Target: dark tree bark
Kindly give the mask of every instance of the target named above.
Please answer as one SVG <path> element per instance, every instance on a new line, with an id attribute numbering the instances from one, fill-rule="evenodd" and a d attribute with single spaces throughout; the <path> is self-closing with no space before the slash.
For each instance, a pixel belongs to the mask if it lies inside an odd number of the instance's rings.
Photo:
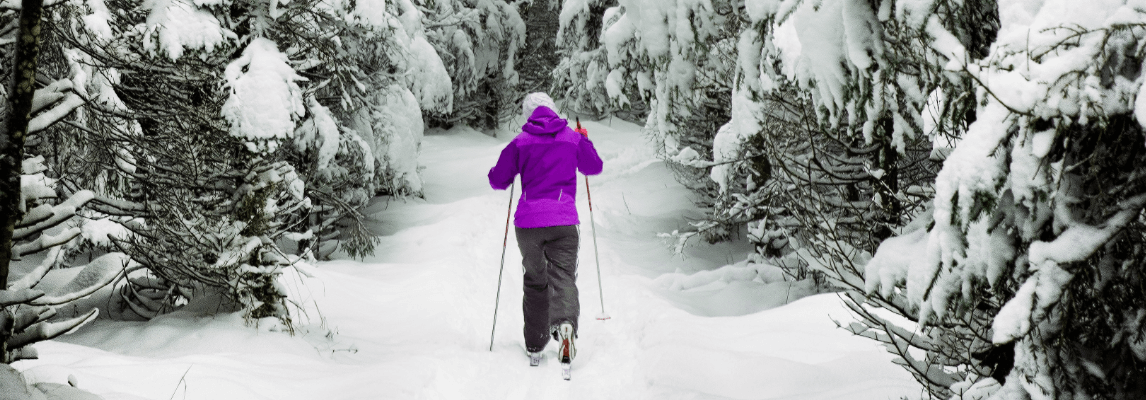
<path id="1" fill-rule="evenodd" d="M 20 185 L 23 151 L 35 88 L 35 75 L 37 64 L 43 0 L 23 0 L 13 67 L 12 81 L 9 85 L 8 96 L 8 112 L 0 123 L 0 217 L 3 227 L 0 233 L 0 289 L 6 288 L 12 254 L 14 225 L 23 217 L 19 207 L 21 199 L 21 189 Z"/>

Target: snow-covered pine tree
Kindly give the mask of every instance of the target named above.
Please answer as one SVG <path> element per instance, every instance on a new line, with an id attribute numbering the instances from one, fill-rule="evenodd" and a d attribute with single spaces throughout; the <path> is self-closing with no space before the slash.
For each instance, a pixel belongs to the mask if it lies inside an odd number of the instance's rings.
<path id="1" fill-rule="evenodd" d="M 247 310 L 249 317 L 286 316 L 284 294 L 274 280 L 293 259 L 278 248 L 285 238 L 299 241 L 322 256 L 334 250 L 321 242 L 338 238 L 348 254 L 367 254 L 372 247 L 372 236 L 362 226 L 358 209 L 378 191 L 419 191 L 415 159 L 422 132 L 420 109 L 449 101 L 449 84 L 440 60 L 428 44 L 417 48 L 421 16 L 411 2 L 279 2 L 243 1 L 217 3 L 109 1 L 93 0 L 59 6 L 49 31 L 58 36 L 60 63 L 85 77 L 81 93 L 91 101 L 69 128 L 55 132 L 60 144 L 76 133 L 82 139 L 66 150 L 103 155 L 79 160 L 57 157 L 61 180 L 72 190 L 90 189 L 139 207 L 122 223 L 133 232 L 115 243 L 148 270 L 132 276 L 124 291 L 128 307 L 147 317 L 206 292 L 220 292 Z M 403 112 L 406 123 L 391 120 L 378 109 Z"/>
<path id="2" fill-rule="evenodd" d="M 315 20 L 309 31 L 317 33 L 336 31 L 344 33 L 331 40 L 319 40 L 305 56 L 300 74 L 318 82 L 339 81 L 337 85 L 317 84 L 312 97 L 307 98 L 308 117 L 300 123 L 294 139 L 296 153 L 289 157 L 307 182 L 307 194 L 313 205 L 304 228 L 290 236 L 302 240 L 300 247 L 310 247 L 318 258 L 326 258 L 337 249 L 355 257 L 372 253 L 375 236 L 365 228 L 360 211 L 374 195 L 419 196 L 422 190 L 422 181 L 417 172 L 417 158 L 424 129 L 423 110 L 448 109 L 452 103 L 451 81 L 439 56 L 426 39 L 423 26 L 424 14 L 410 1 L 395 2 L 359 2 L 355 8 L 339 11 L 355 17 L 348 29 L 343 21 Z M 316 40 L 313 36 L 299 40 Z"/>
<path id="3" fill-rule="evenodd" d="M 428 121 L 433 126 L 451 126 L 455 124 L 464 124 L 480 129 L 494 129 L 509 117 L 513 116 L 522 95 L 519 88 L 520 79 L 517 69 L 517 60 L 526 38 L 525 24 L 512 0 L 413 0 L 426 15 L 426 37 L 441 56 L 453 84 L 453 102 L 436 108 L 426 108 Z"/>
<path id="4" fill-rule="evenodd" d="M 1146 305 L 1142 271 L 1146 226 L 1141 214 L 1146 202 L 1146 184 L 1143 180 L 1146 108 L 1141 64 L 1146 57 L 1146 15 L 1140 2 L 1101 2 L 1082 7 L 1069 1 L 1052 0 L 1031 2 L 999 1 L 999 39 L 983 60 L 952 60 L 950 67 L 977 83 L 977 118 L 937 175 L 934 213 L 923 216 L 918 229 L 886 241 L 866 268 L 869 292 L 904 297 L 927 325 L 968 328 L 978 338 L 974 352 L 1007 367 L 991 375 L 978 368 L 950 389 L 965 398 L 1016 399 L 1134 399 L 1146 396 L 1142 383 L 1146 361 Z"/>
<path id="5" fill-rule="evenodd" d="M 3 181 L 17 184 L 16 190 L 5 190 L 5 198 L 15 196 L 12 202 L 4 201 L 4 217 L 8 219 L 0 262 L 0 364 L 38 357 L 30 345 L 71 332 L 95 318 L 98 308 L 67 319 L 56 318 L 57 310 L 109 284 L 123 273 L 128 264 L 127 257 L 121 253 L 106 254 L 81 266 L 82 270 L 67 284 L 49 290 L 37 286 L 48 271 L 60 265 L 63 257 L 62 245 L 93 231 L 76 227 L 62 228 L 61 224 L 78 222 L 74 217 L 90 203 L 101 202 L 90 190 L 73 194 L 62 201 L 57 201 L 56 180 L 45 177 L 44 156 L 35 154 L 44 129 L 60 121 L 83 103 L 72 90 L 76 82 L 69 78 L 60 79 L 37 89 L 35 82 L 39 68 L 39 44 L 41 40 L 42 8 L 34 2 L 25 2 L 26 10 L 0 10 L 0 26 L 10 27 L 3 35 L 14 37 L 0 48 L 0 52 L 13 62 L 0 70 L 12 83 L 1 92 L 5 129 L 1 134 L 5 161 L 20 161 L 14 167 L 0 168 L 6 175 Z M 10 279 L 9 262 L 42 252 L 48 252 L 39 264 L 26 271 L 17 279 Z"/>
<path id="6" fill-rule="evenodd" d="M 901 328 L 860 304 L 868 303 L 914 319 L 912 309 L 903 299 L 888 295 L 865 298 L 864 265 L 882 241 L 898 231 L 916 215 L 925 214 L 934 191 L 932 183 L 939 164 L 976 117 L 973 81 L 950 69 L 952 64 L 985 55 L 994 38 L 998 17 L 995 1 L 876 1 L 850 0 L 811 2 L 749 0 L 743 9 L 753 26 L 743 31 L 738 46 L 738 84 L 733 96 L 733 119 L 716 137 L 716 158 L 697 165 L 713 165 L 712 176 L 729 195 L 717 209 L 717 222 L 749 223 L 762 255 L 777 255 L 776 247 L 785 247 L 791 258 L 807 263 L 850 294 L 850 305 L 862 319 L 849 329 L 883 342 L 934 396 L 949 397 L 951 386 L 969 373 L 990 374 L 988 363 L 971 355 L 976 339 L 968 323 L 935 325 L 922 335 Z M 772 181 L 761 187 L 753 161 L 762 157 L 770 163 Z"/>
<path id="7" fill-rule="evenodd" d="M 373 171 L 377 194 L 400 195 L 422 195 L 422 182 L 417 172 L 417 159 L 425 126 L 423 115 L 452 110 L 454 102 L 452 80 L 438 52 L 430 42 L 424 21 L 428 20 L 426 13 L 413 0 L 379 1 L 357 2 L 352 10 L 346 10 L 358 16 L 359 23 L 374 32 L 362 38 L 357 46 L 358 66 L 366 75 L 358 78 L 363 86 L 359 86 L 361 93 L 347 92 L 350 96 L 361 97 L 348 117 L 338 117 L 359 134 L 372 150 L 376 167 Z"/>
<path id="8" fill-rule="evenodd" d="M 735 69 L 735 47 L 741 21 L 735 14 L 735 4 L 724 1 L 626 1 L 571 0 L 565 2 L 560 15 L 561 29 L 558 33 L 558 42 L 564 52 L 562 60 L 554 73 L 556 90 L 568 111 L 581 114 L 599 115 L 649 104 L 645 130 L 659 151 L 669 159 L 683 147 L 693 148 L 702 157 L 711 157 L 712 141 L 718 129 L 730 119 L 732 85 Z M 718 186 L 706 176 L 708 171 L 670 160 L 679 181 L 700 194 L 697 201 L 701 206 L 712 207 L 718 192 Z M 710 240 L 720 240 L 730 233 L 726 230 L 707 230 Z"/>
<path id="9" fill-rule="evenodd" d="M 825 274 L 837 287 L 864 294 L 863 265 L 879 244 L 925 210 L 933 192 L 932 183 L 940 162 L 976 116 L 973 81 L 948 68 L 949 61 L 985 56 L 998 27 L 994 1 L 896 1 L 836 0 L 811 1 L 747 0 L 724 2 L 620 2 L 620 7 L 602 12 L 603 33 L 579 37 L 563 31 L 563 40 L 581 47 L 558 68 L 557 77 L 573 76 L 566 80 L 572 102 L 608 112 L 613 92 L 629 94 L 632 86 L 649 91 L 653 106 L 647 127 L 672 162 L 692 171 L 681 180 L 711 199 L 711 219 L 698 223 L 695 232 L 677 233 L 681 243 L 699 232 L 714 240 L 746 225 L 762 256 L 790 255 L 786 261 L 803 261 Z M 881 337 L 917 377 L 941 396 L 973 366 L 983 365 L 968 354 L 974 337 L 956 328 L 949 331 L 942 327 L 930 331 L 937 339 L 926 344 L 930 352 L 921 360 L 914 359 L 907 348 L 923 343 L 902 340 L 890 322 L 870 313 L 863 315 L 867 328 L 889 331 Z M 701 84 L 677 78 L 723 71 L 712 54 L 696 52 L 700 45 L 733 56 L 722 81 L 726 85 L 708 98 L 728 97 L 727 113 L 716 125 L 692 130 L 679 128 L 706 115 L 688 107 L 681 94 Z M 567 1 L 562 14 L 563 27 L 583 27 L 594 15 L 587 1 Z M 626 79 L 624 74 L 658 62 L 652 49 L 664 49 L 659 71 Z M 875 299 L 871 302 L 909 316 L 913 314 L 901 299 Z M 687 63 L 698 54 L 709 55 L 705 65 Z M 860 294 L 851 305 L 862 311 Z M 877 335 L 860 325 L 856 332 Z M 596 47 L 591 42 L 599 37 L 604 45 Z M 708 138 L 689 137 L 707 132 Z"/>
<path id="10" fill-rule="evenodd" d="M 530 0 L 516 2 L 517 7 L 526 27 L 526 37 L 519 51 L 520 59 L 516 68 L 519 72 L 520 80 L 519 87 L 521 93 L 546 92 L 553 86 L 553 73 L 561 58 L 556 42 L 556 34 L 560 25 L 559 20 L 560 0 Z M 517 107 L 509 107 L 515 111 Z"/>
<path id="11" fill-rule="evenodd" d="M 601 71 L 609 66 L 605 49 L 602 45 L 601 36 L 606 26 L 616 22 L 617 0 L 574 0 L 563 2 L 559 16 L 559 28 L 556 35 L 556 42 L 562 57 L 553 72 L 552 96 L 562 102 L 563 111 L 598 117 L 622 108 L 611 100 L 604 85 Z M 609 14 L 606 21 L 606 10 L 612 10 Z M 633 47 L 631 40 L 627 47 Z"/>

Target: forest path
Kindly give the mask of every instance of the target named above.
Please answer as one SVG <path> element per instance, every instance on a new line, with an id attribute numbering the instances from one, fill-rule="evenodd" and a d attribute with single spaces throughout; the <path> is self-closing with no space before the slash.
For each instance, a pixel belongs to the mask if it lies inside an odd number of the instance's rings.
<path id="1" fill-rule="evenodd" d="M 336 260 L 287 274 L 286 287 L 308 312 L 296 318 L 296 336 L 287 335 L 267 321 L 252 329 L 237 315 L 200 315 L 185 310 L 144 322 L 101 320 L 73 335 L 37 346 L 43 359 L 15 365 L 37 381 L 59 382 L 75 375 L 83 387 L 109 399 L 878 399 L 918 398 L 918 385 L 874 342 L 853 336 L 833 323 L 851 319 L 835 294 L 810 296 L 781 307 L 794 288 L 787 284 L 737 279 L 706 272 L 743 259 L 749 249 L 742 243 L 692 246 L 684 257 L 675 257 L 657 234 L 687 227 L 687 217 L 697 217 L 690 194 L 655 156 L 637 126 L 617 120 L 585 123 L 606 165 L 602 175 L 590 177 L 608 322 L 594 320 L 601 307 L 583 177 L 579 182 L 578 205 L 583 227 L 578 281 L 583 312 L 572 381 L 562 381 L 554 343 L 550 343 L 541 367 L 529 368 L 522 341 L 521 257 L 510 233 L 492 351 L 490 335 L 509 193 L 489 189 L 486 174 L 513 133 L 491 137 L 466 128 L 428 133 L 422 147 L 425 199 L 379 200 L 367 211 L 382 239 L 374 255 L 363 260 Z"/>

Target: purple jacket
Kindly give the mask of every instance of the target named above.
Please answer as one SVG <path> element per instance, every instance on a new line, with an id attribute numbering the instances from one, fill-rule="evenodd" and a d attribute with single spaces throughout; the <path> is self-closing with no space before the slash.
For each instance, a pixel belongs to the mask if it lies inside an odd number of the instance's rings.
<path id="1" fill-rule="evenodd" d="M 521 173 L 522 191 L 515 216 L 514 225 L 521 228 L 532 228 L 580 224 L 575 204 L 576 192 L 576 174 L 577 170 L 587 175 L 596 175 L 602 171 L 603 163 L 591 142 L 568 127 L 568 123 L 548 107 L 540 106 L 531 114 L 521 133 L 510 142 L 501 153 L 497 163 L 488 174 L 490 184 L 494 189 L 503 190 L 510 186 L 517 174 Z"/>

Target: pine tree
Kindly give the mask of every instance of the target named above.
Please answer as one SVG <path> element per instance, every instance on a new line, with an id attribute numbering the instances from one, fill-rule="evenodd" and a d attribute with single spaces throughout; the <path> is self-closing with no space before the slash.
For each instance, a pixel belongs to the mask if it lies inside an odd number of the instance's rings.
<path id="1" fill-rule="evenodd" d="M 950 397 L 953 385 L 965 378 L 989 375 L 987 363 L 970 355 L 981 350 L 973 329 L 983 321 L 971 319 L 928 327 L 922 333 L 904 329 L 863 305 L 883 308 L 912 320 L 919 320 L 910 303 L 890 293 L 872 296 L 864 282 L 866 262 L 886 238 L 913 227 L 912 220 L 931 213 L 935 174 L 949 151 L 976 118 L 972 82 L 949 68 L 986 54 L 998 25 L 995 2 L 935 2 L 935 7 L 921 7 L 917 4 L 857 1 L 828 1 L 795 5 L 756 1 L 746 3 L 745 11 L 753 27 L 742 32 L 739 46 L 740 82 L 733 97 L 735 111 L 726 135 L 718 135 L 718 157 L 713 159 L 713 178 L 721 183 L 725 197 L 716 222 L 748 223 L 761 255 L 788 256 L 777 261 L 790 267 L 802 262 L 849 295 L 847 304 L 861 318 L 848 329 L 882 342 L 933 396 Z M 761 168 L 752 168 L 752 160 L 768 160 L 771 182 L 758 185 Z"/>
<path id="2" fill-rule="evenodd" d="M 289 309 L 276 277 L 299 257 L 285 254 L 281 245 L 296 241 L 301 255 L 325 258 L 339 247 L 352 257 L 370 254 L 376 239 L 365 227 L 360 211 L 376 193 L 417 194 L 422 188 L 415 161 L 423 127 L 420 110 L 450 103 L 451 93 L 441 62 L 422 36 L 420 11 L 409 1 L 377 4 L 331 3 L 320 7 L 317 1 L 270 4 L 256 1 L 198 5 L 180 2 L 93 1 L 59 6 L 49 30 L 56 50 L 53 66 L 83 77 L 79 92 L 90 102 L 68 125 L 50 130 L 48 142 L 63 150 L 49 158 L 48 165 L 70 192 L 90 190 L 127 212 L 117 214 L 101 209 L 96 217 L 110 216 L 128 232 L 113 238 L 114 247 L 130 255 L 139 266 L 130 270 L 129 284 L 120 288 L 127 307 L 146 318 L 179 306 L 193 298 L 218 291 L 253 318 L 273 316 L 287 320 Z M 391 119 L 390 111 L 403 113 L 404 120 Z M 69 21 L 83 21 L 76 30 Z"/>
<path id="3" fill-rule="evenodd" d="M 484 130 L 492 130 L 517 113 L 513 112 L 524 94 L 519 92 L 520 76 L 517 70 L 517 60 L 526 41 L 526 28 L 516 5 L 504 0 L 446 1 L 416 0 L 426 13 L 427 39 L 442 57 L 453 86 L 453 102 L 450 108 L 428 109 L 428 123 L 432 126 L 450 126 L 461 124 Z"/>
<path id="4" fill-rule="evenodd" d="M 613 1 L 566 1 L 560 15 L 561 29 L 558 33 L 558 41 L 563 53 L 562 61 L 554 72 L 556 92 L 569 112 L 599 116 L 620 112 L 648 113 L 644 129 L 658 151 L 668 159 L 680 182 L 698 194 L 697 204 L 711 210 L 719 193 L 717 184 L 708 178 L 706 169 L 693 167 L 670 158 L 684 147 L 691 148 L 700 159 L 712 157 L 713 141 L 718 131 L 731 117 L 732 84 L 734 80 L 736 38 L 742 21 L 732 16 L 733 8 L 727 4 L 684 1 L 657 2 Z M 722 229 L 706 230 L 709 241 L 725 240 L 732 232 Z"/>
<path id="5" fill-rule="evenodd" d="M 53 180 L 44 176 L 43 158 L 25 150 L 26 143 L 34 146 L 44 129 L 58 122 L 82 104 L 70 90 L 73 82 L 63 78 L 41 88 L 36 88 L 44 5 L 39 1 L 24 1 L 18 13 L 4 12 L 0 17 L 4 25 L 15 28 L 8 32 L 16 37 L 14 49 L 3 48 L 13 61 L 12 67 L 3 69 L 12 81 L 4 93 L 3 130 L 0 134 L 0 170 L 4 175 L 3 192 L 0 196 L 6 228 L 0 243 L 0 347 L 0 364 L 38 357 L 30 345 L 71 332 L 94 319 L 99 310 L 92 310 L 74 318 L 52 321 L 57 309 L 88 295 L 120 276 L 127 263 L 122 253 L 108 254 L 85 265 L 71 282 L 49 293 L 34 288 L 61 257 L 61 245 L 80 235 L 80 229 L 72 228 L 51 234 L 47 232 L 73 217 L 89 203 L 97 200 L 92 192 L 75 193 L 58 204 L 51 204 L 57 196 Z M 40 264 L 16 280 L 10 282 L 9 267 L 11 261 L 45 251 L 49 252 Z"/>
<path id="6" fill-rule="evenodd" d="M 535 0 L 518 2 L 517 7 L 526 27 L 526 37 L 519 52 L 522 56 L 518 67 L 520 78 L 520 93 L 548 92 L 553 84 L 553 71 L 561 60 L 561 56 L 556 43 L 556 35 L 560 25 L 558 14 L 560 5 L 558 0 Z"/>
<path id="7" fill-rule="evenodd" d="M 884 245 L 868 267 L 869 290 L 882 293 L 899 292 L 918 310 L 918 319 L 930 326 L 952 325 L 965 328 L 978 339 L 972 354 L 1001 367 L 993 371 L 977 371 L 951 390 L 988 392 L 1001 399 L 1059 398 L 1132 399 L 1146 395 L 1141 383 L 1146 352 L 1141 351 L 1144 336 L 1141 268 L 1142 212 L 1146 202 L 1140 169 L 1143 161 L 1139 147 L 1145 143 L 1142 106 L 1143 12 L 1128 5 L 1113 5 L 1086 16 L 1058 11 L 1059 2 L 1042 2 L 1024 10 L 1002 2 L 999 10 L 1013 13 L 1001 23 L 997 42 L 986 57 L 957 66 L 978 88 L 977 118 L 937 175 L 934 220 Z M 918 262 L 906 266 L 888 256 L 909 242 L 916 242 Z"/>

